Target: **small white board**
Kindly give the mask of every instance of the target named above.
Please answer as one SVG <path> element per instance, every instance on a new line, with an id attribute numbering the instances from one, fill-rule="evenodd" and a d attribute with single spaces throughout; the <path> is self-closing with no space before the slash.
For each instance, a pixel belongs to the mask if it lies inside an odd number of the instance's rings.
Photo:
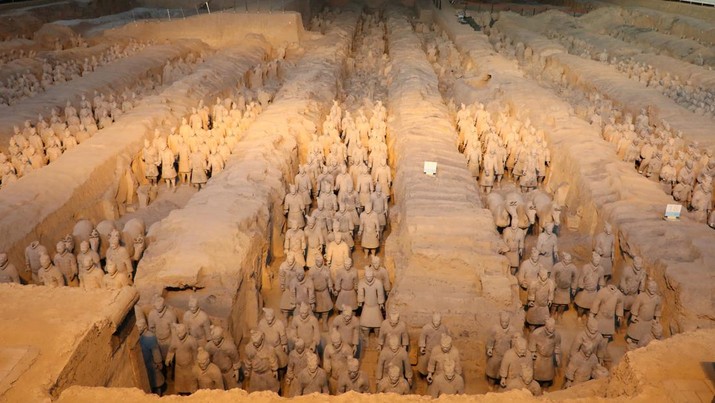
<path id="1" fill-rule="evenodd" d="M 666 220 L 675 221 L 680 219 L 682 209 L 682 205 L 678 204 L 668 204 L 665 211 L 664 217 Z"/>
<path id="2" fill-rule="evenodd" d="M 428 161 L 424 161 L 424 173 L 427 175 L 432 176 L 436 175 L 437 171 L 437 162 Z"/>

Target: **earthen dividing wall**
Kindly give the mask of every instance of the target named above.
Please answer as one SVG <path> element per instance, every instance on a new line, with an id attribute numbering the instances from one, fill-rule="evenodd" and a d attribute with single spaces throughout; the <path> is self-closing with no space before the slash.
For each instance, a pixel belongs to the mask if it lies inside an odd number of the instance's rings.
<path id="1" fill-rule="evenodd" d="M 15 402 L 47 401 L 58 397 L 66 387 L 75 385 L 92 386 L 104 386 L 125 388 L 134 387 L 149 391 L 149 387 L 134 320 L 134 306 L 139 296 L 133 288 L 112 291 L 106 290 L 89 291 L 69 287 L 55 288 L 1 284 L 0 289 L 0 302 L 3 307 L 0 318 L 4 326 L 0 330 L 0 368 L 0 401 Z"/>
<path id="2" fill-rule="evenodd" d="M 643 257 L 649 272 L 658 282 L 666 300 L 664 315 L 665 322 L 673 333 L 713 326 L 713 278 L 708 268 L 715 267 L 715 254 L 712 247 L 715 243 L 715 235 L 706 225 L 686 219 L 675 223 L 662 221 L 662 216 L 666 204 L 673 201 L 657 184 L 641 176 L 630 165 L 618 160 L 612 145 L 602 139 L 598 130 L 570 113 L 571 106 L 532 80 L 525 78 L 515 60 L 508 60 L 496 53 L 485 36 L 457 23 L 444 11 L 435 14 L 439 22 L 463 54 L 468 55 L 477 68 L 477 74 L 493 74 L 490 84 L 482 90 L 476 90 L 465 83 L 461 88 L 463 98 L 506 104 L 523 118 L 528 117 L 534 126 L 544 130 L 551 150 L 551 175 L 545 184 L 552 187 L 568 183 L 567 214 L 573 214 L 579 207 L 584 211 L 579 230 L 593 235 L 605 221 L 612 223 L 617 234 L 620 248 L 626 253 Z M 525 43 L 535 49 L 533 63 L 544 67 L 554 52 L 548 51 L 558 47 L 541 38 Z M 520 28 L 501 21 L 501 32 L 519 32 Z"/>
<path id="3" fill-rule="evenodd" d="M 318 127 L 336 95 L 345 60 L 357 21 L 357 13 L 343 12 L 323 36 L 303 45 L 308 49 L 295 67 L 289 71 L 284 84 L 273 101 L 249 128 L 240 141 L 222 173 L 209 181 L 208 186 L 193 197 L 183 209 L 172 212 L 151 234 L 151 243 L 139 265 L 136 282 L 145 303 L 150 302 L 153 295 L 165 292 L 171 304 L 185 309 L 187 296 L 181 289 L 197 288 L 201 305 L 215 322 L 228 326 L 237 342 L 256 324 L 262 303 L 260 293 L 264 278 L 268 280 L 267 265 L 273 256 L 282 254 L 283 200 L 287 184 L 297 171 L 299 145 L 307 145 L 312 133 L 308 128 Z"/>
<path id="4" fill-rule="evenodd" d="M 284 11 L 252 13 L 227 11 L 199 15 L 184 19 L 174 19 L 170 21 L 148 20 L 127 24 L 118 28 L 109 30 L 104 33 L 103 38 L 107 40 L 114 40 L 126 38 L 134 38 L 140 40 L 171 41 L 199 38 L 211 47 L 216 48 L 239 45 L 243 42 L 246 35 L 261 35 L 275 47 L 298 42 L 304 31 L 300 13 L 290 11 Z"/>
<path id="5" fill-rule="evenodd" d="M 225 10 L 228 12 L 263 12 L 274 13 L 286 11 L 294 11 L 299 13 L 302 18 L 303 24 L 307 25 L 316 14 L 321 11 L 327 0 L 262 0 L 258 1 L 254 0 L 213 0 L 208 3 L 213 11 Z M 181 8 L 193 11 L 198 6 L 204 6 L 203 2 L 192 0 L 139 0 L 138 4 L 147 7 L 165 8 L 172 9 Z M 203 8 L 201 12 L 207 12 Z"/>
<path id="6" fill-rule="evenodd" d="M 455 345 L 460 349 L 464 363 L 469 362 L 467 381 L 473 382 L 483 374 L 484 348 L 479 345 L 487 340 L 484 327 L 496 322 L 499 309 L 515 309 L 510 279 L 505 258 L 497 253 L 500 241 L 491 213 L 482 205 L 475 180 L 468 171 L 466 161 L 457 148 L 457 135 L 445 104 L 438 89 L 438 80 L 409 21 L 402 16 L 392 12 L 387 24 L 392 69 L 388 77 L 388 142 L 391 152 L 391 159 L 396 169 L 393 187 L 395 205 L 391 212 L 392 231 L 386 242 L 387 265 L 394 266 L 395 280 L 388 304 L 399 309 L 410 329 L 413 340 L 419 338 L 419 329 L 431 320 L 432 312 L 440 312 L 455 338 Z M 427 176 L 423 171 L 425 161 L 437 162 L 437 176 Z"/>

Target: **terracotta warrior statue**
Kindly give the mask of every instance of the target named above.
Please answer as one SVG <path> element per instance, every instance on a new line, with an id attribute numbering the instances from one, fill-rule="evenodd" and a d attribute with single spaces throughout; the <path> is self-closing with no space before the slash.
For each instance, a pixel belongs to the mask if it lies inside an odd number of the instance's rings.
<path id="1" fill-rule="evenodd" d="M 385 296 L 384 288 L 381 281 L 375 277 L 374 270 L 370 267 L 365 268 L 365 275 L 358 285 L 358 292 L 357 296 L 358 306 L 362 306 L 362 312 L 360 318 L 360 327 L 364 341 L 369 345 L 369 334 L 372 329 L 378 338 L 381 325 L 384 319 L 382 312 L 384 310 Z"/>
<path id="2" fill-rule="evenodd" d="M 340 376 L 338 381 L 337 394 L 341 394 L 353 391 L 360 393 L 369 393 L 370 389 L 369 379 L 366 373 L 360 369 L 360 361 L 354 358 L 348 358 L 347 371 Z"/>
<path id="3" fill-rule="evenodd" d="M 431 322 L 423 326 L 418 343 L 419 347 L 419 352 L 417 370 L 424 376 L 429 375 L 428 366 L 431 354 L 435 347 L 439 346 L 441 336 L 444 334 L 448 335 L 450 334 L 447 326 L 442 323 L 442 318 L 440 313 L 433 313 Z"/>

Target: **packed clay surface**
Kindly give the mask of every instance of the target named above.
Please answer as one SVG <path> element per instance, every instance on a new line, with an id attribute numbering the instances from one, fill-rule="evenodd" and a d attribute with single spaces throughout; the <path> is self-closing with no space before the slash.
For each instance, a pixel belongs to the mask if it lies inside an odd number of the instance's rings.
<path id="1" fill-rule="evenodd" d="M 3 325 L 0 346 L 3 358 L 3 378 L 0 390 L 4 401 L 44 401 L 57 398 L 60 391 L 70 385 L 132 387 L 144 387 L 141 374 L 134 374 L 131 368 L 141 362 L 141 357 L 135 353 L 138 342 L 137 332 L 133 330 L 133 307 L 138 298 L 137 292 L 129 288 L 117 291 L 101 290 L 90 292 L 75 288 L 47 289 L 42 290 L 35 286 L 2 285 L 0 293 L 5 309 L 2 314 Z M 113 347 L 111 338 L 126 322 L 129 330 Z"/>

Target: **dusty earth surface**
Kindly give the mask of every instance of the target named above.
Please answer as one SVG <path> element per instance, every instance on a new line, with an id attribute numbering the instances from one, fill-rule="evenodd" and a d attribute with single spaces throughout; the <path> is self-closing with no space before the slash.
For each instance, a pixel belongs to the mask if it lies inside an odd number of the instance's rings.
<path id="1" fill-rule="evenodd" d="M 276 1 L 193 17 L 164 19 L 162 9 L 94 4 L 48 17 L 59 4 L 1 10 L 0 19 L 23 24 L 25 32 L 6 33 L 0 52 L 36 51 L 39 57 L 24 56 L 0 66 L 0 79 L 27 71 L 42 72 L 40 57 L 77 61 L 105 51 L 110 44 L 148 41 L 147 48 L 0 109 L 0 150 L 6 151 L 13 127 L 96 91 L 116 94 L 140 81 L 160 80 L 129 112 L 54 162 L 0 189 L 0 248 L 18 268 L 24 268 L 24 248 L 35 239 L 50 249 L 82 219 L 120 227 L 140 219 L 146 227 L 147 250 L 136 266 L 135 287 L 113 292 L 0 284 L 0 401 L 273 401 L 283 399 L 275 394 L 202 390 L 188 397 L 150 395 L 139 361 L 133 305 L 146 314 L 155 295 L 163 295 L 180 318 L 194 295 L 213 323 L 229 330 L 241 352 L 264 307 L 281 308 L 277 269 L 285 259 L 283 200 L 300 164 L 305 164 L 313 133 L 320 133 L 335 99 L 352 113 L 379 100 L 386 107 L 388 160 L 393 179 L 387 230 L 378 251 L 394 285 L 386 305 L 399 309 L 411 335 L 411 360 L 416 360 L 418 333 L 434 312 L 441 312 L 461 353 L 467 396 L 441 397 L 449 401 L 711 401 L 715 393 L 715 273 L 715 231 L 686 211 L 679 222 L 662 221 L 663 209 L 674 198 L 619 159 L 613 145 L 604 140 L 581 103 L 590 93 L 609 100 L 619 112 L 636 114 L 648 108 L 652 121 L 668 125 L 703 148 L 714 147 L 714 118 L 688 110 L 688 105 L 584 54 L 582 48 L 648 64 L 715 92 L 715 23 L 686 6 L 650 7 L 644 2 L 573 2 L 555 7 L 520 2 L 470 5 L 467 12 L 489 29 L 478 31 L 456 21 L 454 8 L 445 1 L 440 11 L 427 0 L 386 6 L 380 2 L 329 2 L 340 7 L 316 19 L 324 1 Z M 499 311 L 508 310 L 514 323 L 524 319 L 515 279 L 509 273 L 500 232 L 483 193 L 458 148 L 457 105 L 481 102 L 493 114 L 505 107 L 543 132 L 552 157 L 549 173 L 539 190 L 565 203 L 558 248 L 571 252 L 579 268 L 590 258 L 593 237 L 609 222 L 618 238 L 613 283 L 636 254 L 644 259 L 649 276 L 658 283 L 664 302 L 662 321 L 667 338 L 628 353 L 622 332 L 607 347 L 613 361 L 608 377 L 561 390 L 563 369 L 540 400 L 523 390 L 495 394 L 485 380 L 485 346 L 488 329 L 498 322 Z M 176 192 L 159 185 L 157 197 L 145 208 L 118 209 L 115 201 L 121 172 L 116 166 L 138 160 L 144 140 L 177 127 L 200 101 L 211 106 L 216 97 L 232 97 L 251 87 L 254 68 L 282 59 L 280 74 L 259 86 L 271 99 L 240 134 L 222 172 L 212 177 L 203 190 L 181 185 Z M 418 378 L 410 396 L 356 395 L 299 397 L 298 401 L 427 401 L 427 382 Z M 557 324 L 565 351 L 583 325 L 571 308 Z M 164 80 L 162 66 L 191 56 L 202 56 L 182 75 Z M 55 35 L 70 40 L 76 33 L 87 37 L 87 47 L 52 49 Z M 443 54 L 433 60 L 426 45 L 437 40 L 452 44 L 452 66 Z M 362 351 L 362 366 L 375 385 L 374 372 L 378 353 L 373 346 Z M 352 258 L 361 278 L 368 262 L 357 245 Z M 386 50 L 380 63 L 364 64 L 375 47 Z M 435 177 L 423 173 L 425 160 L 439 163 Z M 362 28 L 369 17 L 383 24 L 371 31 Z M 536 235 L 528 235 L 525 250 L 536 244 Z M 530 58 L 515 51 L 518 46 L 528 47 Z M 495 192 L 515 186 L 509 178 Z"/>
<path id="2" fill-rule="evenodd" d="M 133 373 L 142 365 L 136 349 L 138 334 L 133 329 L 133 319 L 129 320 L 128 334 L 118 336 L 123 338 L 121 345 L 113 343 L 112 339 L 127 317 L 133 318 L 133 307 L 139 297 L 136 291 L 130 288 L 114 291 L 99 290 L 90 292 L 76 288 L 47 289 L 36 286 L 3 285 L 0 289 L 0 297 L 7 308 L 1 313 L 0 346 L 1 368 L 0 394 L 3 401 L 43 401 L 58 397 L 60 392 L 69 385 L 77 384 L 126 387 L 131 386 L 141 386 L 140 378 Z"/>

